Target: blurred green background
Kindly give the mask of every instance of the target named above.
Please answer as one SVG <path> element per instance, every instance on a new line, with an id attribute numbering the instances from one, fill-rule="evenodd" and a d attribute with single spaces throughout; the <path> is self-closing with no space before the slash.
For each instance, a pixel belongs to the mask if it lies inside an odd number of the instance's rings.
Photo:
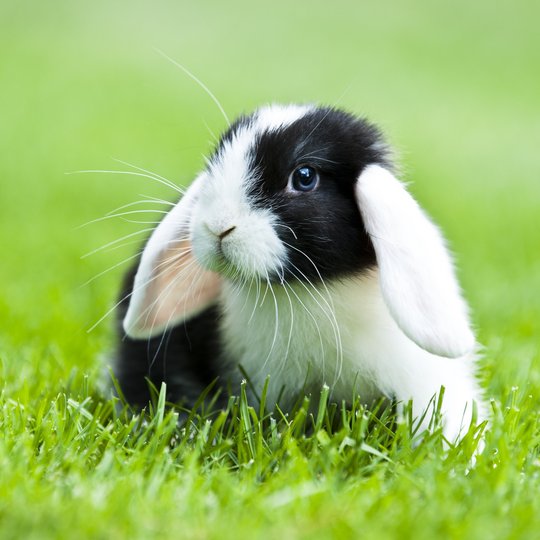
<path id="1" fill-rule="evenodd" d="M 109 538 L 220 538 L 261 537 L 312 538 L 538 538 L 540 362 L 540 1 L 393 1 L 229 2 L 51 1 L 0 1 L 0 493 L 0 538 L 19 538 Z M 80 227 L 116 208 L 148 196 L 172 199 L 178 194 L 153 181 L 137 176 L 107 173 L 65 174 L 72 171 L 94 169 L 130 170 L 113 159 L 128 161 L 186 186 L 200 168 L 225 122 L 215 104 L 188 76 L 157 53 L 157 47 L 192 71 L 218 96 L 230 118 L 268 102 L 313 102 L 343 106 L 380 124 L 399 154 L 403 177 L 416 197 L 442 227 L 457 257 L 459 273 L 485 353 L 482 361 L 484 386 L 496 412 L 485 450 L 472 472 L 466 451 L 439 452 L 430 442 L 413 451 L 400 445 L 373 453 L 317 431 L 309 453 L 285 434 L 282 463 L 264 446 L 263 458 L 231 465 L 236 458 L 200 460 L 189 445 L 179 457 L 169 453 L 169 439 L 158 430 L 130 438 L 130 424 L 108 418 L 111 406 L 94 397 L 113 343 L 112 316 L 86 333 L 114 305 L 125 259 L 135 253 L 146 233 L 126 239 L 135 243 L 83 257 L 89 252 L 150 225 L 111 219 Z M 361 475 L 346 472 L 349 458 L 365 464 Z M 161 214 L 133 214 L 135 221 L 153 220 Z M 263 483 L 257 474 L 260 467 L 273 471 Z"/>
<path id="2" fill-rule="evenodd" d="M 412 182 L 411 189 L 444 230 L 457 257 L 462 283 L 472 306 L 481 341 L 487 346 L 486 369 L 490 372 L 489 393 L 496 396 L 506 386 L 540 378 L 537 354 L 540 323 L 540 32 L 540 5 L 537 1 L 378 2 L 326 1 L 296 2 L 73 2 L 58 0 L 54 2 L 2 2 L 0 9 L 0 274 L 1 345 L 18 360 L 4 363 L 4 377 L 10 379 L 10 392 L 52 370 L 62 381 L 75 365 L 84 370 L 98 370 L 98 357 L 111 346 L 111 317 L 89 334 L 85 332 L 114 304 L 121 266 L 85 285 L 88 280 L 134 253 L 137 244 L 80 259 L 84 253 L 146 226 L 111 219 L 81 229 L 77 227 L 143 195 L 172 198 L 176 195 L 153 181 L 125 175 L 64 173 L 84 169 L 125 169 L 113 157 L 151 170 L 181 184 L 189 184 L 225 123 L 216 106 L 192 80 L 155 51 L 157 47 L 195 73 L 217 95 L 230 117 L 268 102 L 315 102 L 342 106 L 378 122 L 397 149 L 405 179 Z"/>

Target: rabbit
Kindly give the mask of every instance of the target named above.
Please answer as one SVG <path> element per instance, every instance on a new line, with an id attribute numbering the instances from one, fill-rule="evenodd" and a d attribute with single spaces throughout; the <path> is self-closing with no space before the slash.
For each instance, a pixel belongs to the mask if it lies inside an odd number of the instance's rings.
<path id="1" fill-rule="evenodd" d="M 317 395 L 326 384 L 333 401 L 350 403 L 356 394 L 367 404 L 382 398 L 401 405 L 412 401 L 413 415 L 428 429 L 435 396 L 444 387 L 441 415 L 444 437 L 455 442 L 467 431 L 472 421 L 483 421 L 487 416 L 476 374 L 479 349 L 445 241 L 437 227 L 396 177 L 390 149 L 377 126 L 340 108 L 311 105 L 268 105 L 235 120 L 222 136 L 205 167 L 149 237 L 137 266 L 127 274 L 118 311 L 119 341 L 114 371 L 126 400 L 143 408 L 150 398 L 148 379 L 157 386 L 166 381 L 168 400 L 192 407 L 203 389 L 216 379 L 218 387 L 235 392 L 242 378 L 248 377 L 253 402 L 267 383 L 267 406 L 289 410 L 302 393 Z"/>

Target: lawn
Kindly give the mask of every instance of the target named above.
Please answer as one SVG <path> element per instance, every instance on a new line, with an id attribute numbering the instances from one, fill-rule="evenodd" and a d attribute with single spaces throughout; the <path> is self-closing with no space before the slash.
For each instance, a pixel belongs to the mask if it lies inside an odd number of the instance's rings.
<path id="1" fill-rule="evenodd" d="M 159 2 L 8 2 L 0 6 L 0 515 L 0 537 L 5 538 L 498 538 L 539 538 L 540 523 L 540 40 L 537 27 L 540 5 L 536 2 L 323 2 Z M 158 214 L 135 214 L 132 220 L 106 219 L 81 227 L 119 207 L 147 197 L 174 199 L 174 191 L 140 176 L 109 173 L 65 174 L 83 170 L 131 170 L 117 159 L 157 172 L 180 185 L 188 185 L 226 123 L 214 103 L 196 83 L 155 51 L 157 47 L 187 67 L 212 88 L 230 117 L 268 102 L 315 102 L 341 105 L 380 124 L 399 153 L 402 173 L 416 197 L 442 227 L 458 260 L 459 274 L 484 351 L 481 377 L 492 413 L 484 450 L 472 463 L 475 433 L 445 452 L 437 430 L 416 448 L 411 443 L 412 424 L 394 426 L 387 416 L 375 418 L 358 405 L 351 411 L 322 407 L 315 417 L 306 416 L 306 403 L 287 418 L 250 409 L 241 397 L 213 421 L 194 415 L 191 429 L 178 430 L 175 415 L 159 400 L 146 422 L 124 415 L 103 390 L 113 343 L 113 317 L 103 317 L 113 307 L 122 273 L 150 228 Z"/>

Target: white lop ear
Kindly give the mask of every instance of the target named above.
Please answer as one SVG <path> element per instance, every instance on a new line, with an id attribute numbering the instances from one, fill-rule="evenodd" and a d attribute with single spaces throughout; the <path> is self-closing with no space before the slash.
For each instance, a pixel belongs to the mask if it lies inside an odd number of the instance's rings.
<path id="1" fill-rule="evenodd" d="M 359 176 L 356 187 L 356 198 L 366 229 L 374 246 L 379 270 L 380 286 L 384 300 L 393 318 L 405 334 L 423 349 L 440 356 L 459 357 L 471 351 L 475 345 L 475 339 L 470 327 L 467 305 L 462 297 L 451 259 L 440 231 L 431 221 L 401 183 L 384 167 L 370 164 Z"/>
<path id="2" fill-rule="evenodd" d="M 215 301 L 220 291 L 220 280 L 217 274 L 203 269 L 193 256 L 189 236 L 189 228 L 193 207 L 205 178 L 202 174 L 193 182 L 177 205 L 171 210 L 153 232 L 144 248 L 136 275 L 128 309 L 123 322 L 124 330 L 129 337 L 142 339 L 152 337 L 199 313 Z"/>

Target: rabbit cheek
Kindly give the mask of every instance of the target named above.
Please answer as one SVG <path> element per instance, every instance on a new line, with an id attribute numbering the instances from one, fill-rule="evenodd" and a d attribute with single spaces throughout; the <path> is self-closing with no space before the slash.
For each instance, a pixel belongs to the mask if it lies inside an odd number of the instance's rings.
<path id="1" fill-rule="evenodd" d="M 239 220 L 239 226 L 222 241 L 222 251 L 225 258 L 242 274 L 247 277 L 258 277 L 263 279 L 272 278 L 279 274 L 284 262 L 284 247 L 275 232 L 271 222 L 271 216 L 263 213 L 252 213 Z"/>

